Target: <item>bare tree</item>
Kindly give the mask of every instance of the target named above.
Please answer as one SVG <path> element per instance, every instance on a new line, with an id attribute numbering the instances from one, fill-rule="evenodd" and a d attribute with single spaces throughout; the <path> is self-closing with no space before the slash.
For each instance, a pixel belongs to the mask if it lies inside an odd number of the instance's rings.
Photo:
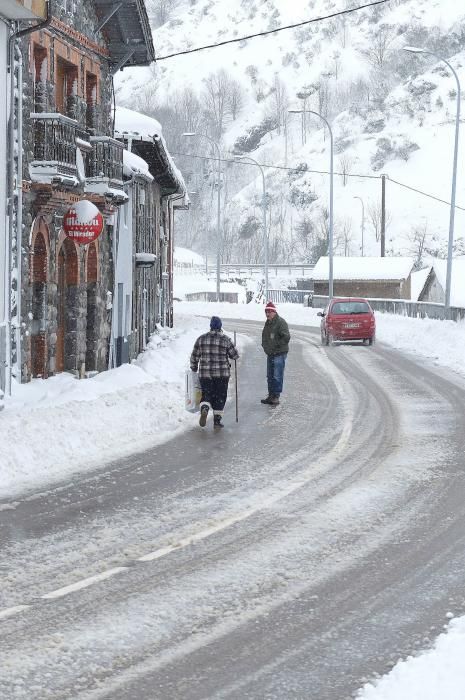
<path id="1" fill-rule="evenodd" d="M 234 122 L 242 109 L 244 102 L 244 93 L 240 83 L 235 80 L 231 80 L 227 98 L 227 106 Z"/>
<path id="2" fill-rule="evenodd" d="M 382 208 L 381 203 L 374 203 L 372 202 L 368 204 L 368 220 L 370 223 L 374 232 L 376 241 L 379 242 L 381 233 L 382 213 Z M 386 209 L 385 216 L 385 233 L 389 226 L 392 221 L 392 216 Z"/>
<path id="3" fill-rule="evenodd" d="M 344 154 L 340 156 L 338 161 L 338 165 L 341 175 L 344 188 L 347 185 L 348 179 L 352 165 L 354 164 L 354 160 L 349 154 Z"/>
<path id="4" fill-rule="evenodd" d="M 393 44 L 397 38 L 397 34 L 395 28 L 391 26 L 383 24 L 378 29 L 373 35 L 370 42 L 368 44 L 368 48 L 363 50 L 362 53 L 367 59 L 371 66 L 375 69 L 382 70 L 393 53 Z"/>
<path id="5" fill-rule="evenodd" d="M 163 25 L 171 18 L 174 11 L 178 7 L 179 0 L 151 0 L 148 4 L 148 11 L 155 28 Z"/>
<path id="6" fill-rule="evenodd" d="M 275 74 L 272 91 L 272 109 L 273 113 L 272 115 L 275 119 L 278 126 L 277 128 L 278 134 L 281 134 L 282 130 L 286 131 L 286 127 L 288 116 L 289 100 L 286 86 L 284 82 L 280 79 L 278 75 Z"/>
<path id="7" fill-rule="evenodd" d="M 226 124 L 230 115 L 230 108 L 229 104 L 232 86 L 233 82 L 224 69 L 220 69 L 215 73 L 210 74 L 203 82 L 205 86 L 203 93 L 203 98 L 205 106 L 205 113 L 207 118 L 210 123 L 214 138 L 220 139 L 224 133 Z"/>

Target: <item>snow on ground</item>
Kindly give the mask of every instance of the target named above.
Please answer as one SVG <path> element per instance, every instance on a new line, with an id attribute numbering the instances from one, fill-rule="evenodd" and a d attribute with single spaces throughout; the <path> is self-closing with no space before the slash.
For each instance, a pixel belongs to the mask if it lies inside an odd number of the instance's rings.
<path id="1" fill-rule="evenodd" d="M 375 683 L 365 685 L 357 696 L 357 700 L 463 700 L 465 685 L 465 666 L 463 662 L 465 655 L 465 617 L 452 620 L 445 634 L 440 635 L 433 649 L 416 657 L 410 657 L 404 661 L 399 661 L 391 672 Z"/>
<path id="2" fill-rule="evenodd" d="M 13 396 L 5 399 L 5 408 L 0 414 L 0 499 L 31 489 L 41 488 L 48 484 L 70 478 L 76 473 L 96 468 L 102 463 L 134 452 L 134 446 L 141 450 L 170 439 L 180 431 L 190 429 L 194 419 L 184 408 L 184 374 L 196 336 L 208 330 L 208 323 L 201 319 L 178 317 L 176 329 L 161 329 L 160 333 L 153 335 L 146 351 L 134 362 L 84 380 L 79 380 L 66 372 L 46 380 L 36 379 L 29 384 L 13 386 Z M 241 348 L 245 341 L 239 337 L 238 344 Z"/>
<path id="3" fill-rule="evenodd" d="M 184 410 L 184 373 L 195 338 L 207 329 L 210 315 L 222 316 L 226 333 L 233 335 L 235 319 L 265 320 L 262 304 L 193 303 L 181 302 L 175 305 L 175 329 L 163 329 L 153 336 L 146 351 L 135 362 L 85 380 L 79 380 L 67 374 L 14 387 L 13 396 L 5 400 L 5 409 L 0 415 L 0 498 L 13 497 L 25 491 L 44 487 L 48 484 L 71 478 L 78 473 L 96 468 L 102 462 L 133 453 L 135 444 L 141 450 L 168 440 L 181 431 L 191 429 L 197 418 Z M 398 663 L 388 675 L 360 690 L 358 700 L 462 700 L 465 681 L 463 659 L 465 655 L 465 617 L 451 620 L 447 633 L 439 637 L 433 649 Z M 465 342 L 465 323 L 416 319 L 377 313 L 377 338 L 382 342 L 465 376 L 463 349 Z M 297 305 L 278 305 L 278 311 L 292 325 L 319 327 L 318 310 Z M 243 360 L 247 361 L 246 338 L 237 336 Z"/>
<path id="4" fill-rule="evenodd" d="M 179 431 L 189 429 L 193 423 L 193 416 L 184 410 L 184 373 L 195 338 L 208 329 L 208 316 L 218 315 L 223 318 L 226 332 L 232 336 L 234 326 L 233 319 L 265 320 L 263 305 L 254 303 L 246 304 L 180 302 L 175 305 L 175 329 L 163 329 L 153 336 L 146 351 L 135 362 L 84 380 L 78 380 L 66 372 L 46 380 L 37 379 L 26 385 L 14 385 L 13 396 L 5 399 L 5 410 L 0 413 L 0 498 L 69 478 L 80 471 L 93 469 L 102 462 L 133 453 L 135 443 L 140 450 L 168 440 Z M 465 343 L 465 324 L 448 321 L 424 320 L 377 313 L 377 337 L 379 341 L 428 360 L 440 367 L 448 368 L 464 377 L 463 350 Z M 319 327 L 318 310 L 294 304 L 283 304 L 277 309 L 290 324 Z M 238 343 L 242 348 L 247 342 L 239 336 Z"/>

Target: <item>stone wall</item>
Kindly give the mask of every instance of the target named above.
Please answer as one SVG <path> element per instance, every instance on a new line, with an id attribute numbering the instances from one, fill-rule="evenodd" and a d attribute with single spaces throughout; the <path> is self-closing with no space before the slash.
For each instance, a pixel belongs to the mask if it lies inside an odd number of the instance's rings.
<path id="1" fill-rule="evenodd" d="M 78 200 L 85 197 L 82 184 L 76 187 L 56 184 L 41 184 L 31 181 L 29 166 L 34 159 L 34 123 L 29 116 L 33 112 L 55 113 L 57 109 L 57 67 L 60 60 L 74 76 L 70 93 L 66 95 L 63 112 L 78 123 L 80 129 L 88 135 L 112 135 L 112 77 L 106 55 L 106 49 L 102 36 L 96 33 L 98 22 L 92 0 L 81 0 L 75 3 L 54 0 L 54 23 L 46 29 L 36 32 L 22 40 L 23 70 L 23 228 L 22 236 L 23 264 L 22 322 L 25 330 L 22 349 L 23 380 L 27 381 L 42 367 L 41 376 L 48 376 L 57 372 L 58 322 L 58 257 L 63 241 L 62 222 L 65 212 Z M 107 368 L 111 312 L 107 307 L 107 293 L 113 290 L 112 227 L 107 224 L 97 243 L 97 278 L 89 284 L 86 275 L 87 246 L 76 246 L 77 282 L 67 286 L 66 296 L 65 370 L 80 373 L 87 369 L 101 371 Z M 38 220 L 44 223 L 47 233 L 47 270 L 45 286 L 33 286 L 31 275 L 33 235 Z M 104 215 L 110 215 L 111 211 L 103 197 L 91 196 Z M 96 78 L 95 87 L 89 91 L 88 80 Z M 73 14 L 64 10 L 75 7 Z M 90 93 L 94 99 L 88 104 Z"/>

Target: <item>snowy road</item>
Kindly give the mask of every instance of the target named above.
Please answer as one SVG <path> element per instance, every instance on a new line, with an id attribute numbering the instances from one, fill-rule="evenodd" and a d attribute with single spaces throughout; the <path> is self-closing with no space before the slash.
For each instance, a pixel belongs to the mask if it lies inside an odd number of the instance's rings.
<path id="1" fill-rule="evenodd" d="M 265 391 L 265 360 L 259 348 L 249 349 L 240 368 L 240 423 L 236 426 L 231 402 L 225 429 L 220 435 L 196 427 L 176 440 L 82 478 L 16 503 L 0 512 L 0 669 L 0 698 L 59 699 L 216 700 L 222 698 L 264 700 L 344 700 L 351 697 L 368 677 L 387 671 L 397 659 L 427 645 L 447 621 L 447 610 L 464 613 L 463 572 L 465 568 L 465 386 L 462 380 L 442 376 L 381 345 L 321 347 L 315 329 L 294 329 L 292 350 L 286 370 L 284 400 L 276 410 L 258 404 Z M 257 336 L 262 324 L 240 321 L 236 329 Z"/>

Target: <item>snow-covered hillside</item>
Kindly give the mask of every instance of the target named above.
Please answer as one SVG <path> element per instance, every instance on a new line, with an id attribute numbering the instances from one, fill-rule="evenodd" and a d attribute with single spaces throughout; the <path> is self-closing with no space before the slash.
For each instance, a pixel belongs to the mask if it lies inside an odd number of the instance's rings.
<path id="1" fill-rule="evenodd" d="M 336 175 L 335 179 L 335 241 L 338 254 L 361 254 L 362 241 L 362 201 L 365 215 L 364 254 L 378 255 L 382 172 L 387 175 L 387 254 L 396 255 L 445 254 L 450 214 L 447 204 L 410 190 L 403 184 L 450 202 L 457 83 L 445 64 L 431 57 L 408 54 L 401 49 L 406 45 L 422 46 L 451 61 L 465 87 L 465 8 L 454 0 L 392 0 L 386 4 L 259 38 L 165 60 L 148 69 L 122 71 L 117 80 L 118 102 L 161 116 L 161 122 L 167 104 L 184 117 L 177 130 L 203 131 L 220 141 L 225 158 L 231 151 L 250 154 L 266 167 L 271 257 L 305 259 L 326 251 L 329 175 L 312 172 L 329 170 L 329 139 L 320 119 L 307 115 L 305 125 L 300 115 L 288 113 L 289 108 L 319 111 L 333 124 Z M 267 0 L 192 0 L 185 2 L 171 1 L 171 18 L 153 32 L 158 56 L 325 16 L 357 5 L 343 0 Z M 261 179 L 256 167 L 233 164 L 226 169 L 223 203 L 226 241 L 241 241 L 229 258 L 247 255 L 260 257 Z M 199 104 L 186 103 L 186 95 L 194 96 L 203 107 L 222 92 L 222 79 L 229 80 L 227 90 L 240 90 L 237 104 L 231 108 L 231 94 L 221 116 L 201 113 L 197 125 L 189 123 Z M 211 156 L 207 142 L 184 143 L 166 122 L 164 131 L 172 151 Z M 457 204 L 465 209 L 465 133 L 460 146 Z M 458 208 L 456 215 L 457 252 L 464 250 L 465 212 Z M 244 226 L 251 216 L 256 222 L 258 250 L 245 243 Z M 206 244 L 199 239 L 185 241 L 203 253 Z M 181 165 L 194 175 L 193 159 L 184 159 Z M 206 217 L 214 210 L 214 197 L 210 197 Z M 204 190 L 201 199 L 204 205 L 209 198 Z"/>

